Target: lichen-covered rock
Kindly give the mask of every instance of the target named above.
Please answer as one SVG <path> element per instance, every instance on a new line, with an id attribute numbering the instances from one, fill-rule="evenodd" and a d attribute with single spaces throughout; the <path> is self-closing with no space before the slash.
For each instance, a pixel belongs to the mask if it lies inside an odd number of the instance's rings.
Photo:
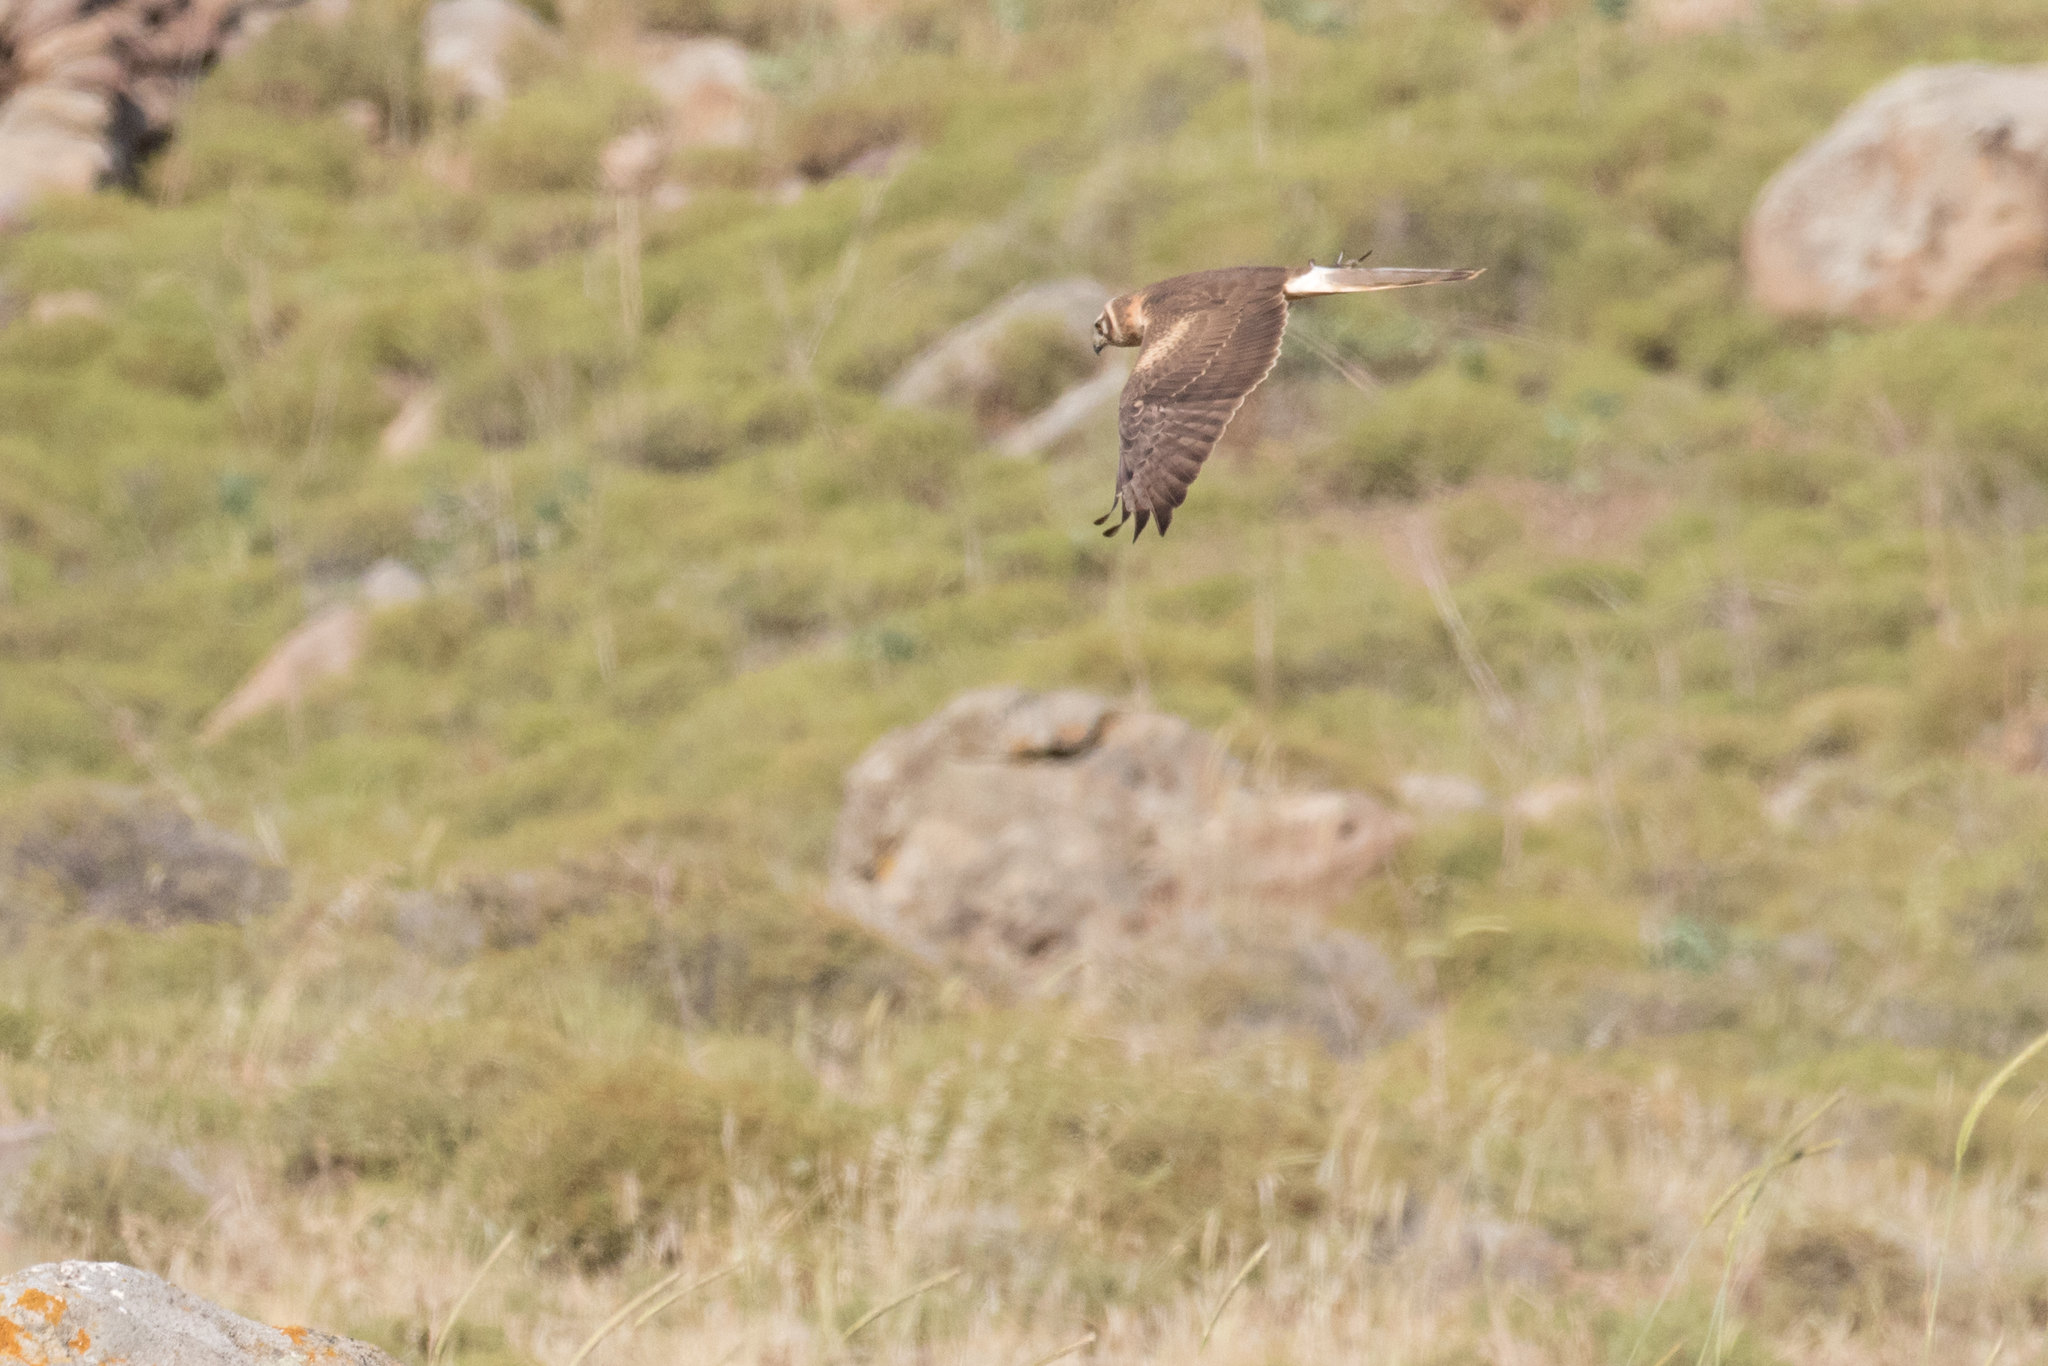
<path id="1" fill-rule="evenodd" d="M 141 1270 L 118 1263 L 69 1261 L 33 1266 L 0 1279 L 0 1360 L 43 1366 L 223 1366 L 399 1366 L 392 1357 L 370 1345 L 301 1326 L 274 1327 L 250 1321 Z"/>
<path id="2" fill-rule="evenodd" d="M 1959 302 L 1993 297 L 2048 271 L 2048 66 L 2002 67 L 1979 62 L 1910 69 L 1868 94 L 1765 184 L 1745 228 L 1744 255 L 1751 295 L 1773 313 L 1835 315 L 1872 319 L 1929 317 Z"/>
<path id="3" fill-rule="evenodd" d="M 1323 930 L 1311 912 L 1346 896 L 1410 835 L 1410 822 L 1359 792 L 1263 790 L 1214 740 L 1178 718 L 1124 707 L 1094 694 L 994 688 L 965 694 L 926 722 L 885 736 L 850 770 L 832 863 L 832 895 L 847 912 L 924 957 L 1004 991 L 1075 990 L 1105 1001 L 1206 985 L 1235 1003 L 1230 1015 L 1294 1020 L 1343 1043 L 1369 1038 L 1409 1012 L 1396 983 L 1369 943 Z"/>

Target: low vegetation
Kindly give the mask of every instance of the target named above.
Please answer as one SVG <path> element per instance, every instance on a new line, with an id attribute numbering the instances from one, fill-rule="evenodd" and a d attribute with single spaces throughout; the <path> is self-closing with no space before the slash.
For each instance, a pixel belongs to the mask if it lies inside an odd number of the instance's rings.
<path id="1" fill-rule="evenodd" d="M 591 1361 L 1034 1361 L 1085 1336 L 1101 1361 L 1918 1361 L 1936 1264 L 1935 1361 L 2029 1360 L 2048 1349 L 2048 1083 L 2038 1060 L 1988 1101 L 1943 1209 L 1958 1127 L 1979 1085 L 2048 1024 L 2048 348 L 2048 284 L 1932 322 L 1879 327 L 1770 321 L 1743 301 L 1737 239 L 1754 190 L 1854 96 L 1908 62 L 2038 57 L 2033 0 L 1774 0 L 1726 31 L 1667 38 L 1626 3 L 848 3 L 661 0 L 637 21 L 750 42 L 780 113 L 757 147 L 672 158 L 686 203 L 626 209 L 599 189 L 598 148 L 650 112 L 606 63 L 622 7 L 575 5 L 495 120 L 450 108 L 419 67 L 417 3 L 357 0 L 341 23 L 288 16 L 211 75 L 139 191 L 48 203 L 0 245 L 0 1171 L 8 1182 L 0 1260 L 119 1255 L 246 1311 L 358 1333 L 419 1362 L 489 1251 L 517 1234 L 445 1339 L 443 1361 L 558 1364 L 628 1295 L 668 1273 L 735 1272 L 605 1340 Z M 1395 795 L 1405 774 L 1463 774 L 1497 800 L 1437 818 L 1336 918 L 1395 956 L 1428 1018 L 1404 1040 L 1352 1059 L 1280 1030 L 1218 1040 L 1193 1017 L 1101 1018 L 1046 1000 L 996 1005 L 832 912 L 821 892 L 841 773 L 881 732 L 998 680 L 1136 694 L 1226 734 L 1259 771 Z M 1120 287 L 1220 262 L 1326 258 L 1341 246 L 1389 263 L 1486 265 L 1473 285 L 1315 306 L 1163 541 L 1109 545 L 1087 525 L 1110 493 L 1112 421 L 1034 462 L 992 454 L 970 417 L 889 409 L 880 392 L 918 350 L 1021 283 L 1083 273 Z M 426 596 L 375 613 L 354 672 L 202 746 L 207 716 L 279 639 L 389 556 L 426 577 Z M 1027 413 L 1083 370 L 1033 332 L 981 420 Z M 1730 1240 L 1715 1205 L 1818 1102 L 1839 1095 Z M 439 392 L 439 429 L 410 455 L 380 445 L 408 394 Z M 163 887 L 246 891 L 225 921 Z M 1546 813 L 1507 798 L 1569 777 L 1579 797 Z M 17 1172 L 7 1134 L 33 1120 L 55 1129 Z"/>

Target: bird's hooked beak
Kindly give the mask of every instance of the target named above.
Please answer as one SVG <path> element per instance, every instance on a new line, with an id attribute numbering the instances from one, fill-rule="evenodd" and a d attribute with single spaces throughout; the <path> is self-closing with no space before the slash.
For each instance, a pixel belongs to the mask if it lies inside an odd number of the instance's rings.
<path id="1" fill-rule="evenodd" d="M 1098 332 L 1093 343 L 1093 351 L 1098 357 L 1106 345 L 1106 341 Z"/>

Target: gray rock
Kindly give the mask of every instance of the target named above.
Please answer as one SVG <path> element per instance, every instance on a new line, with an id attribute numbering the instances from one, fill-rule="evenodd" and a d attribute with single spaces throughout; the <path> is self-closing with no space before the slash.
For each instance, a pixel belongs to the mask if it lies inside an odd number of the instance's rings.
<path id="1" fill-rule="evenodd" d="M 302 1327 L 273 1327 L 248 1320 L 138 1269 L 118 1263 L 69 1261 L 33 1266 L 0 1279 L 0 1358 L 53 1366 L 287 1366 L 399 1366 L 389 1355 L 367 1344 Z"/>
<path id="2" fill-rule="evenodd" d="M 1745 227 L 1744 256 L 1751 295 L 1773 313 L 1843 315 L 1869 319 L 1930 316 L 1960 302 L 1995 297 L 2048 271 L 2048 66 L 2016 67 L 1959 63 L 1907 70 L 1867 95 L 1767 182 Z"/>
<path id="3" fill-rule="evenodd" d="M 510 94 L 506 63 L 521 44 L 552 42 L 553 34 L 534 14 L 510 0 L 438 0 L 428 8 L 423 24 L 424 58 L 428 71 L 451 87 L 460 98 L 481 106 L 496 106 Z"/>
<path id="4" fill-rule="evenodd" d="M 1021 323 L 1051 320 L 1072 336 L 1077 351 L 1092 345 L 1092 324 L 1113 292 L 1091 279 L 1073 277 L 1026 286 L 948 333 L 912 361 L 891 385 L 886 396 L 891 404 L 929 408 L 972 406 L 977 396 L 988 391 L 996 380 L 1000 342 L 1009 329 Z"/>
<path id="5" fill-rule="evenodd" d="M 408 604 L 420 600 L 427 592 L 427 581 L 415 570 L 397 558 L 387 557 L 376 562 L 363 576 L 359 588 L 360 597 L 373 610 Z"/>
<path id="6" fill-rule="evenodd" d="M 850 914 L 921 955 L 1005 993 L 1074 992 L 1096 1000 L 1157 1003 L 1200 982 L 1229 1003 L 1230 1023 L 1292 1022 L 1343 1045 L 1379 1036 L 1413 1013 L 1372 945 L 1322 929 L 1314 912 L 1344 898 L 1411 834 L 1410 822 L 1359 792 L 1254 789 L 1237 760 L 1182 719 L 1123 707 L 1096 694 L 993 688 L 963 695 L 926 722 L 884 736 L 849 771 L 831 866 L 831 895 Z"/>

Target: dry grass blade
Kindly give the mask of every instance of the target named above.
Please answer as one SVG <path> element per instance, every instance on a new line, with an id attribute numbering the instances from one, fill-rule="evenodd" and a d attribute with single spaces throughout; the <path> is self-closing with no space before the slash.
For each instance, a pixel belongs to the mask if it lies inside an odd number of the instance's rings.
<path id="1" fill-rule="evenodd" d="M 1703 1364 L 1710 1358 L 1718 1364 L 1723 1358 L 1728 1309 L 1739 1244 L 1755 1209 L 1772 1179 L 1780 1172 L 1810 1156 L 1833 1149 L 1836 1145 L 1828 1144 L 1810 1148 L 1798 1145 L 1798 1140 L 1843 1098 L 1839 1090 L 1789 1129 L 1768 1158 L 1748 1179 L 1748 1189 L 1729 1228 L 1724 1256 L 1724 1267 L 1709 1323 L 1708 1333 L 1698 1360 Z M 1710 1214 L 1709 1223 L 1727 1203 L 1726 1195 Z"/>
<path id="2" fill-rule="evenodd" d="M 1991 1102 L 2016 1073 L 2037 1055 L 2048 1048 L 2048 1033 L 2044 1033 L 2029 1044 L 2011 1059 L 1980 1088 L 1966 1114 L 1959 1130 L 1955 1154 L 1955 1169 L 1959 1170 L 1965 1158 L 1974 1129 Z"/>
<path id="3" fill-rule="evenodd" d="M 1236 1293 L 1252 1272 L 1265 1258 L 1271 1246 L 1269 1238 L 1254 1251 L 1232 1279 L 1209 1316 L 1201 1335 L 1200 1348 L 1205 1349 L 1220 1318 Z"/>
<path id="4" fill-rule="evenodd" d="M 1344 357 L 1328 344 L 1305 329 L 1298 329 L 1296 336 L 1307 348 L 1354 388 L 1362 393 L 1375 394 L 1384 386 L 1369 371 Z"/>
<path id="5" fill-rule="evenodd" d="M 632 1328 L 637 1330 L 659 1314 L 683 1299 L 736 1272 L 739 1268 L 739 1262 L 733 1262 L 687 1286 L 679 1289 L 659 1300 L 643 1311 L 633 1322 Z"/>
<path id="6" fill-rule="evenodd" d="M 1035 1359 L 1029 1366 L 1046 1366 L 1075 1354 L 1096 1342 L 1099 1335 L 1091 1330 L 1083 1337 L 1047 1355 Z"/>
<path id="7" fill-rule="evenodd" d="M 848 1328 L 842 1336 L 842 1342 L 850 1342 L 857 1335 L 885 1314 L 962 1275 L 964 1269 L 956 1267 L 926 1280 L 897 1297 L 869 1311 Z"/>
<path id="8" fill-rule="evenodd" d="M 1945 1271 L 1946 1255 L 1953 1231 L 1956 1203 L 1963 1166 L 1976 1125 L 1991 1102 L 2004 1087 L 2028 1062 L 2048 1048 L 2048 1033 L 2043 1033 L 2019 1051 L 1978 1090 L 1959 1128 L 1949 1183 L 1944 1202 L 1943 1234 L 1936 1258 L 1929 1299 L 1921 1359 L 1923 1363 L 1930 1360 Z"/>
<path id="9" fill-rule="evenodd" d="M 489 1254 L 455 1302 L 445 1319 L 431 1337 L 427 1354 L 428 1366 L 438 1366 L 454 1328 L 472 1297 L 500 1257 L 511 1247 L 518 1233 L 515 1228 L 506 1234 Z"/>
<path id="10" fill-rule="evenodd" d="M 1797 1146 L 1798 1139 L 1843 1098 L 1839 1091 L 1794 1124 L 1779 1141 L 1765 1161 L 1741 1176 L 1714 1202 L 1687 1243 L 1655 1301 L 1627 1359 L 1630 1364 L 1635 1362 L 1701 1240 L 1726 1209 L 1748 1196 L 1730 1237 L 1731 1267 L 1734 1240 L 1766 1183 L 1779 1171 L 1807 1157 L 1832 1149 L 1833 1143 L 1810 1149 Z M 1656 1366 L 1664 1366 L 1682 1346 L 1682 1339 L 1660 1359 Z M 1714 1322 L 1717 1326 L 1724 1301 L 1718 1296 Z M 1706 1350 L 1717 1341 L 1717 1330 L 1711 1328 Z M 1723 1270 L 1722 1296 L 1727 1291 L 1727 1268 Z"/>
<path id="11" fill-rule="evenodd" d="M 1418 517 L 1409 521 L 1407 530 L 1413 563 L 1450 638 L 1459 659 L 1480 698 L 1491 721 L 1505 731 L 1519 735 L 1519 722 L 1515 707 L 1481 653 L 1475 637 L 1456 603 L 1428 524 Z"/>
<path id="12" fill-rule="evenodd" d="M 661 1278 L 629 1300 L 599 1325 L 569 1359 L 567 1366 L 579 1366 L 602 1341 L 649 1302 L 677 1283 L 685 1273 L 679 1270 Z"/>

